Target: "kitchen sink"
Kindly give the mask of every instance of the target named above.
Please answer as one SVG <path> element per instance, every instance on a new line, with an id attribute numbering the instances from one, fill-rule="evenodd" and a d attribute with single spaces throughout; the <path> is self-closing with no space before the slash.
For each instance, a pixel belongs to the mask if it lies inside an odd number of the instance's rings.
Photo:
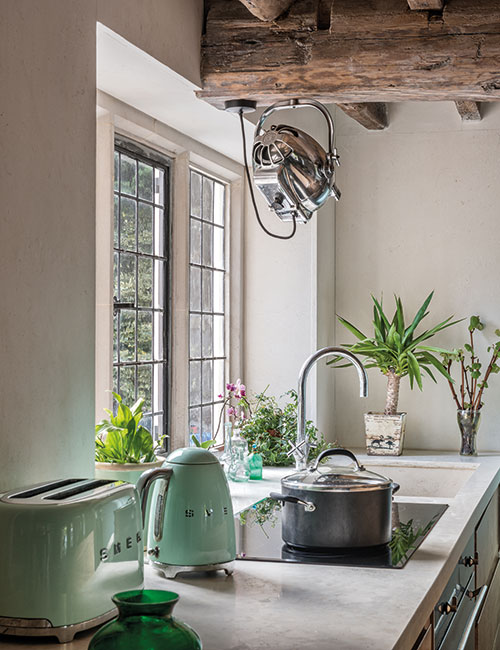
<path id="1" fill-rule="evenodd" d="M 416 461 L 406 462 L 400 459 L 392 462 L 386 460 L 369 458 L 362 463 L 370 470 L 390 478 L 401 486 L 396 495 L 398 497 L 454 498 L 466 482 L 474 473 L 478 466 L 469 464 L 465 466 L 458 463 L 444 463 L 438 464 L 420 463 Z"/>

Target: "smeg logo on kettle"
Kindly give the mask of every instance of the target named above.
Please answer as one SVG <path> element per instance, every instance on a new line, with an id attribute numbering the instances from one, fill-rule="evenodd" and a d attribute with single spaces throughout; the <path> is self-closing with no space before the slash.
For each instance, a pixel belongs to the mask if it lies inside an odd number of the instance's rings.
<path id="1" fill-rule="evenodd" d="M 120 541 L 115 541 L 112 546 L 112 550 L 105 547 L 101 548 L 99 552 L 99 557 L 101 561 L 106 562 L 110 557 L 111 552 L 113 556 L 119 555 L 122 551 L 122 549 L 131 549 L 134 544 L 134 539 L 132 535 L 126 538 L 124 543 Z M 137 532 L 135 538 L 135 543 L 138 544 L 141 542 L 142 538 L 141 532 Z"/>

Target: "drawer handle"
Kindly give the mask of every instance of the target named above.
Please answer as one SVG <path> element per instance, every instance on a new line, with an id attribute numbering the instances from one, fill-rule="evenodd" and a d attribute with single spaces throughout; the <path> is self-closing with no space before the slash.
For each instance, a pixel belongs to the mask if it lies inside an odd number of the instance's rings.
<path id="1" fill-rule="evenodd" d="M 461 639 L 459 645 L 457 646 L 457 650 L 465 650 L 468 641 L 471 633 L 474 628 L 474 625 L 480 609 L 485 598 L 488 589 L 488 585 L 484 585 L 484 586 L 474 592 L 468 592 L 467 596 L 471 597 L 475 594 L 478 594 L 476 603 L 468 621 Z"/>
<path id="2" fill-rule="evenodd" d="M 478 558 L 476 553 L 475 556 L 467 556 L 463 557 L 459 560 L 459 564 L 461 564 L 465 566 L 466 567 L 470 567 L 474 566 L 478 564 Z"/>
<path id="3" fill-rule="evenodd" d="M 456 611 L 457 609 L 457 600 L 455 596 L 451 598 L 451 602 L 447 602 L 445 601 L 440 603 L 437 608 L 439 612 L 440 613 L 446 615 Z"/>

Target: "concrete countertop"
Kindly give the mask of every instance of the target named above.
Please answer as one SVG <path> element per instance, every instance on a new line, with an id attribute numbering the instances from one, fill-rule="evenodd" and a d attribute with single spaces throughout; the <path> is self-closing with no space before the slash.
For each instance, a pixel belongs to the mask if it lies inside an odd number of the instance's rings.
<path id="1" fill-rule="evenodd" d="M 235 574 L 228 578 L 221 572 L 215 575 L 185 574 L 174 581 L 167 580 L 147 566 L 144 586 L 175 591 L 181 596 L 174 615 L 196 628 L 202 639 L 204 650 L 298 650 L 304 648 L 319 650 L 409 650 L 432 611 L 482 513 L 500 481 L 500 454 L 486 454 L 466 459 L 450 453 L 406 452 L 402 457 L 359 457 L 364 464 L 390 464 L 397 467 L 441 466 L 445 464 L 476 470 L 454 497 L 441 500 L 450 506 L 404 568 L 400 570 L 292 564 L 268 562 L 237 561 Z M 265 481 L 231 485 L 235 512 L 264 497 L 279 485 L 279 478 L 292 469 L 265 468 Z M 56 650 L 60 645 L 46 641 L 1 637 L 0 646 L 18 650 L 36 647 Z M 85 650 L 95 630 L 83 634 L 64 646 L 64 650 Z"/>

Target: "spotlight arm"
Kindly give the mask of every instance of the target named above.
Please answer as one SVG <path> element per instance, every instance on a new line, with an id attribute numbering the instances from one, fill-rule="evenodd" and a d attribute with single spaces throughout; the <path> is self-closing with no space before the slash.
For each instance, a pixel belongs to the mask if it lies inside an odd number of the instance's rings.
<path id="1" fill-rule="evenodd" d="M 335 150 L 334 141 L 335 132 L 332 118 L 328 110 L 318 101 L 311 99 L 305 99 L 295 98 L 293 99 L 280 101 L 267 108 L 262 114 L 256 127 L 255 132 L 255 138 L 261 135 L 264 121 L 273 113 L 281 110 L 307 107 L 311 107 L 316 109 L 322 113 L 326 120 L 328 125 L 328 136 L 329 146 L 328 157 L 333 159 L 338 165 L 338 157 Z"/>

